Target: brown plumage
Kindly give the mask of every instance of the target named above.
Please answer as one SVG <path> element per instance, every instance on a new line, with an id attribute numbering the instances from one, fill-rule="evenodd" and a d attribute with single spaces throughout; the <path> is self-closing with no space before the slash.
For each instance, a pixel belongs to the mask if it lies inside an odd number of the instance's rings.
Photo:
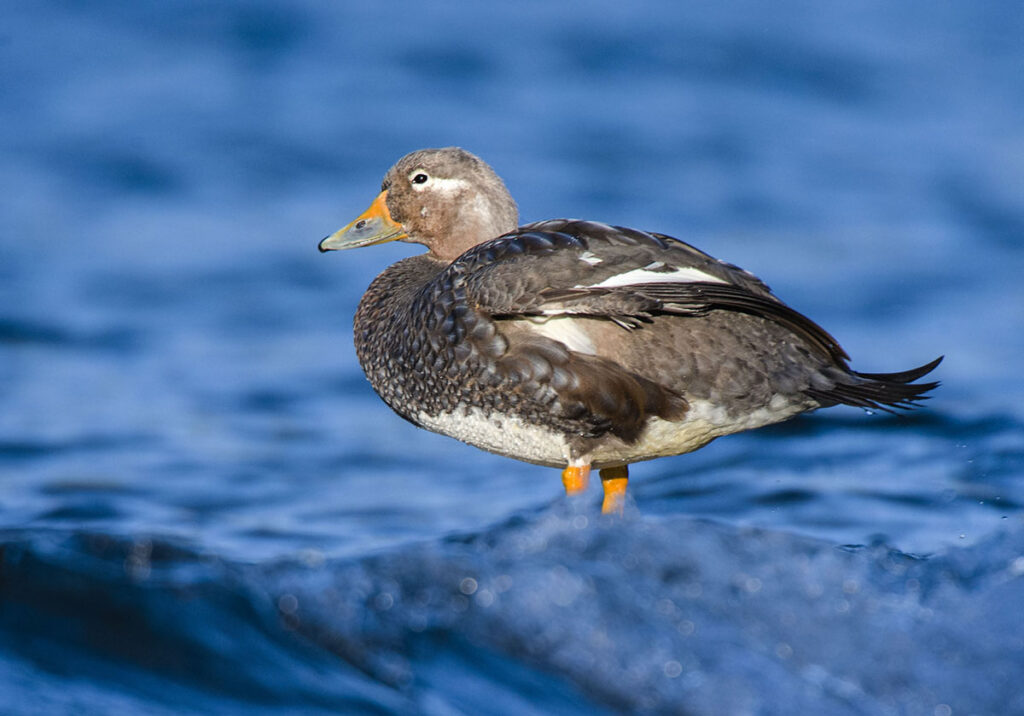
<path id="1" fill-rule="evenodd" d="M 516 206 L 499 177 L 483 161 L 459 148 L 413 151 L 386 174 L 381 193 L 366 213 L 321 243 L 321 250 L 356 247 L 397 239 L 424 244 L 430 251 L 394 264 L 371 283 L 355 315 L 355 341 L 358 357 L 374 389 L 397 413 L 416 424 L 497 453 L 540 464 L 563 467 L 567 491 L 581 490 L 591 465 L 602 468 L 608 510 L 621 509 L 628 463 L 695 450 L 718 436 L 784 420 L 802 412 L 839 403 L 886 410 L 911 407 L 938 383 L 914 383 L 942 360 L 899 373 L 873 374 L 853 372 L 839 343 L 814 322 L 780 302 L 759 278 L 668 236 L 584 221 L 552 220 L 519 227 Z"/>

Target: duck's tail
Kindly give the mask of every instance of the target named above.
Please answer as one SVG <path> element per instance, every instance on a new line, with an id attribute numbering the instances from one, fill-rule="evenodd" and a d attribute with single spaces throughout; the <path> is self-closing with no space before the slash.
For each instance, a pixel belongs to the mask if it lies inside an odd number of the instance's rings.
<path id="1" fill-rule="evenodd" d="M 916 407 L 917 403 L 928 398 L 925 394 L 939 386 L 941 382 L 914 383 L 919 379 L 928 374 L 940 364 L 944 356 L 940 357 L 922 366 L 902 372 L 888 373 L 864 373 L 849 371 L 848 376 L 849 380 L 838 381 L 834 387 L 824 390 L 808 390 L 808 394 L 826 405 L 841 403 L 862 408 L 893 412 L 897 409 L 910 409 Z"/>

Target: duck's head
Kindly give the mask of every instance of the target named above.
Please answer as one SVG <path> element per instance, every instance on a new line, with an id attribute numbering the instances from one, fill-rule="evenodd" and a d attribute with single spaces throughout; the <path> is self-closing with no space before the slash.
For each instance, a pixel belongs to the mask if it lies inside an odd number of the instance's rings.
<path id="1" fill-rule="evenodd" d="M 342 229 L 322 240 L 319 245 L 321 251 L 353 248 L 397 240 L 424 244 L 435 259 L 450 262 L 475 245 L 515 229 L 518 224 L 517 207 L 501 179 L 490 166 L 474 155 L 456 147 L 415 151 L 401 158 L 385 175 L 381 191 L 368 210 Z"/>

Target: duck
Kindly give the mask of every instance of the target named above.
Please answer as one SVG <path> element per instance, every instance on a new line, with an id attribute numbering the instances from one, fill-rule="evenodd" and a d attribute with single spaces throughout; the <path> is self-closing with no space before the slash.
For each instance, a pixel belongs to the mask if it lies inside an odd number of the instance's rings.
<path id="1" fill-rule="evenodd" d="M 886 374 L 852 371 L 847 353 L 827 331 L 780 300 L 759 277 L 671 236 L 592 221 L 559 218 L 520 225 L 517 205 L 499 175 L 478 156 L 457 147 L 416 150 L 399 159 L 385 174 L 380 192 L 365 212 L 318 244 L 321 253 L 400 241 L 422 244 L 428 251 L 393 263 L 370 283 L 354 314 L 354 346 L 370 386 L 396 414 L 418 426 L 499 455 L 561 470 L 566 495 L 585 491 L 592 468 L 598 470 L 603 490 L 602 513 L 622 513 L 632 463 L 693 452 L 719 437 L 777 423 L 809 411 L 841 404 L 891 412 L 916 407 L 939 382 L 918 382 L 940 364 L 942 357 L 914 369 Z"/>

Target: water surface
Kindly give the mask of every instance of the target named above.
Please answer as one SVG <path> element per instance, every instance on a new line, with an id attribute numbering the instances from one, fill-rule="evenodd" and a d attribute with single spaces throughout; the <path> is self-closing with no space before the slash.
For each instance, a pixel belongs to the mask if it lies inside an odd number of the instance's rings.
<path id="1" fill-rule="evenodd" d="M 0 45 L 0 487 L 0 693 L 7 713 L 355 712 L 412 713 L 998 713 L 1024 712 L 1018 667 L 1024 657 L 1024 630 L 1015 616 L 1024 594 L 1024 384 L 1019 367 L 1024 345 L 1024 92 L 1024 15 L 1014 3 L 846 3 L 590 4 L 584 9 L 529 2 L 475 9 L 444 1 L 382 13 L 378 5 L 259 2 L 32 3 L 7 8 Z M 784 300 L 829 328 L 864 372 L 902 370 L 946 353 L 940 388 L 922 411 L 896 417 L 840 408 L 716 442 L 698 453 L 635 466 L 626 517 L 612 522 L 598 515 L 599 489 L 569 505 L 554 471 L 502 459 L 416 429 L 390 413 L 367 386 L 351 350 L 351 314 L 372 276 L 416 248 L 404 244 L 320 257 L 315 243 L 366 208 L 389 164 L 412 148 L 459 144 L 491 161 L 518 200 L 523 221 L 571 215 L 674 234 L 762 276 Z"/>

